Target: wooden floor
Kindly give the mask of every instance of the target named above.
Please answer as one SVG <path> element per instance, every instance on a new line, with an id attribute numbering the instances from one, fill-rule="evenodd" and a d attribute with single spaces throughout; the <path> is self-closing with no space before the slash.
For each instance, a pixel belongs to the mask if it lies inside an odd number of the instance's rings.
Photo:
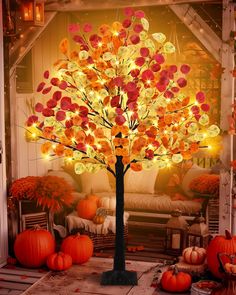
<path id="1" fill-rule="evenodd" d="M 172 256 L 165 254 L 164 249 L 165 232 L 161 229 L 147 228 L 142 228 L 135 226 L 129 226 L 129 231 L 127 248 L 132 248 L 126 251 L 126 260 L 130 260 L 150 262 L 161 262 L 166 261 L 171 262 L 175 259 Z M 33 284 L 45 276 L 47 272 L 46 268 L 38 270 L 21 268 L 20 266 L 13 266 L 9 265 L 0 269 L 0 295 L 10 294 L 11 295 L 16 295 L 21 294 Z M 114 254 L 114 248 L 110 249 L 105 249 L 94 252 L 94 256 L 104 258 L 112 258 Z"/>
<path id="2" fill-rule="evenodd" d="M 21 294 L 33 284 L 38 281 L 45 276 L 48 272 L 46 269 L 28 269 L 17 266 L 8 265 L 0 269 L 0 295 L 6 295 L 4 294 L 12 295 L 16 295 Z"/>

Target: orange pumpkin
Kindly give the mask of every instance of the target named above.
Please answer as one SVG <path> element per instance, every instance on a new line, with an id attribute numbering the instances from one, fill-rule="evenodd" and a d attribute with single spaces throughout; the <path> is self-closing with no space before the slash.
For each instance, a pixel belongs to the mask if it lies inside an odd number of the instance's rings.
<path id="1" fill-rule="evenodd" d="M 191 276 L 187 273 L 181 272 L 180 270 L 180 273 L 175 265 L 174 269 L 165 271 L 162 276 L 161 281 L 161 285 L 164 290 L 167 291 L 175 293 L 180 292 L 184 292 L 188 290 L 191 286 L 192 280 Z"/>
<path id="2" fill-rule="evenodd" d="M 50 255 L 49 256 L 47 259 L 47 265 L 50 270 L 59 271 L 61 271 L 66 270 L 72 266 L 72 259 L 70 255 L 62 252 L 57 252 L 59 253 L 54 253 Z"/>
<path id="3" fill-rule="evenodd" d="M 61 251 L 65 253 L 70 255 L 72 258 L 73 263 L 78 264 L 82 264 L 89 260 L 93 253 L 93 243 L 91 239 L 86 235 L 82 235 L 78 234 L 69 236 L 63 240 L 61 247 Z"/>
<path id="4" fill-rule="evenodd" d="M 204 248 L 200 248 L 195 246 L 193 247 L 189 247 L 185 249 L 184 249 L 182 254 L 183 258 L 186 263 L 194 265 L 198 265 L 202 264 L 205 260 L 206 256 L 206 250 Z"/>
<path id="5" fill-rule="evenodd" d="M 84 200 L 80 200 L 77 206 L 77 212 L 79 217 L 86 219 L 92 220 L 96 214 L 97 207 L 96 203 L 92 200 L 86 199 L 82 199 Z"/>
<path id="6" fill-rule="evenodd" d="M 91 200 L 95 202 L 98 208 L 98 204 L 100 199 L 97 195 L 93 194 L 88 194 L 87 196 L 86 194 L 86 199 Z"/>
<path id="7" fill-rule="evenodd" d="M 96 224 L 103 224 L 105 220 L 105 216 L 101 215 L 97 215 L 93 218 L 93 222 Z"/>
<path id="8" fill-rule="evenodd" d="M 18 261 L 24 266 L 32 268 L 37 268 L 41 266 L 46 263 L 47 257 L 55 251 L 55 241 L 52 235 L 48 230 L 42 229 L 36 226 L 35 228 L 24 231 L 17 235 L 14 245 L 14 249 L 15 255 Z"/>
<path id="9" fill-rule="evenodd" d="M 232 235 L 226 229 L 225 234 L 225 236 L 220 235 L 211 240 L 207 248 L 207 263 L 209 268 L 213 275 L 217 277 L 218 278 L 222 278 L 223 274 L 219 272 L 219 269 L 220 265 L 216 254 L 221 253 L 232 254 L 236 253 L 236 236 L 232 237 Z M 226 256 L 222 259 L 223 265 L 227 262 L 229 262 Z"/>

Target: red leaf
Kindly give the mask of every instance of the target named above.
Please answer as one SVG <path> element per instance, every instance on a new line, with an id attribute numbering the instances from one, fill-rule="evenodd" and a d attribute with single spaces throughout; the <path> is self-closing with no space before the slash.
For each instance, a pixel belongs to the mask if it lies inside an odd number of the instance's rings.
<path id="1" fill-rule="evenodd" d="M 41 82 L 38 86 L 37 88 L 37 92 L 41 92 L 43 89 L 45 85 L 45 82 Z"/>
<path id="2" fill-rule="evenodd" d="M 44 89 L 43 89 L 42 93 L 45 94 L 49 93 L 51 91 L 52 87 L 51 85 L 50 87 L 48 87 Z"/>
<path id="3" fill-rule="evenodd" d="M 45 79 L 48 79 L 49 77 L 49 71 L 47 71 L 49 70 L 45 71 L 43 76 L 44 76 Z"/>

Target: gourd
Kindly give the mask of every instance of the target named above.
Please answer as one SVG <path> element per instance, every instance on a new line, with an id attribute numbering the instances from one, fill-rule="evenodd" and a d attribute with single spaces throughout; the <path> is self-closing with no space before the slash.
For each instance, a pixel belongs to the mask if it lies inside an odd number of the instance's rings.
<path id="1" fill-rule="evenodd" d="M 50 270 L 59 271 L 61 271 L 69 269 L 72 265 L 72 259 L 70 255 L 62 252 L 57 252 L 59 253 L 54 253 L 48 256 L 47 261 L 47 265 Z"/>
<path id="2" fill-rule="evenodd" d="M 189 247 L 185 249 L 184 249 L 182 254 L 183 258 L 186 263 L 194 265 L 198 265 L 202 264 L 205 260 L 206 256 L 206 250 L 203 248 L 198 247 L 194 246 L 193 247 Z"/>
<path id="3" fill-rule="evenodd" d="M 51 254 L 55 252 L 55 240 L 50 232 L 37 226 L 35 228 L 26 230 L 17 235 L 14 245 L 14 249 L 15 255 L 18 261 L 24 266 L 31 268 L 36 268 L 40 267 L 46 263 L 47 257 Z"/>
<path id="4" fill-rule="evenodd" d="M 61 251 L 65 253 L 70 255 L 72 258 L 72 262 L 76 264 L 82 264 L 89 260 L 93 253 L 93 243 L 91 239 L 86 235 L 80 235 L 78 232 L 76 235 L 72 235 L 65 238 L 62 243 L 61 247 Z"/>
<path id="5" fill-rule="evenodd" d="M 190 275 L 187 273 L 183 273 L 185 272 L 178 271 L 177 267 L 175 265 L 174 269 L 165 271 L 162 276 L 161 281 L 161 287 L 166 291 L 175 293 L 178 292 L 184 292 L 188 290 L 191 286 L 192 279 Z"/>
<path id="6" fill-rule="evenodd" d="M 102 197 L 99 201 L 99 207 L 101 207 L 112 210 L 113 212 L 116 208 L 116 198 L 114 197 Z"/>
<path id="7" fill-rule="evenodd" d="M 82 199 L 84 200 L 80 200 L 77 206 L 77 212 L 79 217 L 86 219 L 92 220 L 96 214 L 97 206 L 95 202 L 91 200 L 87 199 Z"/>
<path id="8" fill-rule="evenodd" d="M 236 236 L 232 237 L 232 235 L 226 229 L 225 234 L 225 236 L 220 235 L 211 240 L 209 244 L 206 252 L 207 254 L 207 263 L 210 270 L 213 275 L 218 278 L 222 278 L 223 277 L 223 273 L 219 272 L 220 263 L 217 257 L 218 253 L 221 253 L 232 254 L 236 253 Z M 222 261 L 224 265 L 227 261 L 225 258 L 225 260 L 226 261 Z"/>

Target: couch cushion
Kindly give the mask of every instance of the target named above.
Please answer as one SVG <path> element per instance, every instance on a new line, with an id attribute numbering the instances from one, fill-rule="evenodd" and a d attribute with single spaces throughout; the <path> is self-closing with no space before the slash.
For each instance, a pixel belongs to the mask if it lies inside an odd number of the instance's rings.
<path id="1" fill-rule="evenodd" d="M 153 194 L 155 191 L 155 186 L 156 178 L 158 173 L 158 169 L 147 170 L 143 170 L 138 172 L 132 171 L 134 170 L 129 169 L 125 175 L 124 184 L 124 188 L 125 192 L 132 193 L 140 193 Z"/>
<path id="2" fill-rule="evenodd" d="M 82 190 L 82 192 L 87 193 L 94 193 L 105 192 L 109 192 L 111 191 L 111 187 L 109 181 L 108 174 L 107 176 L 107 172 L 104 168 L 103 170 L 101 170 L 96 173 L 92 173 L 84 172 L 84 173 L 80 175 Z"/>

